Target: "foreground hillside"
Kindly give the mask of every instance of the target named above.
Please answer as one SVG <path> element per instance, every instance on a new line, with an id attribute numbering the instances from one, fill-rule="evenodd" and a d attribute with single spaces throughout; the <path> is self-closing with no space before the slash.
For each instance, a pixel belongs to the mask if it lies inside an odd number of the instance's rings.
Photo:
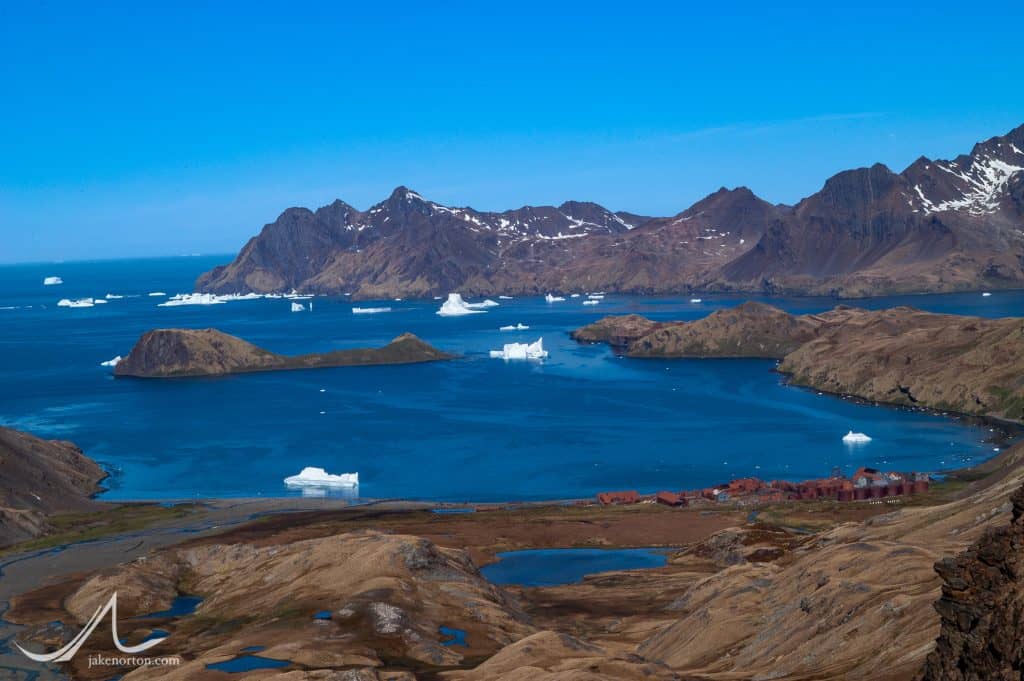
<path id="1" fill-rule="evenodd" d="M 1024 419 L 1024 318 L 995 319 L 930 313 L 906 307 L 875 311 L 840 306 L 822 314 L 796 316 L 762 303 L 749 302 L 730 309 L 721 310 L 693 322 L 653 322 L 637 316 L 608 317 L 573 332 L 573 337 L 582 342 L 608 342 L 630 357 L 651 358 L 757 357 L 782 360 L 778 367 L 795 384 L 833 393 L 853 395 L 872 401 L 998 417 L 1018 421 Z"/>
<path id="2" fill-rule="evenodd" d="M 50 516 L 58 513 L 92 511 L 104 506 L 91 500 L 91 496 L 99 491 L 98 483 L 107 475 L 94 461 L 83 455 L 79 448 L 68 442 L 44 440 L 22 432 L 0 427 L 0 547 L 41 535 L 50 529 Z"/>
<path id="3" fill-rule="evenodd" d="M 214 293 L 299 291 L 332 294 L 349 293 L 358 298 L 423 297 L 458 291 L 469 295 L 524 294 L 602 290 L 635 293 L 674 293 L 699 290 L 818 294 L 853 297 L 901 292 L 929 292 L 1024 287 L 1024 130 L 1024 126 L 976 145 L 970 153 L 949 161 L 920 158 L 899 174 L 880 164 L 839 173 L 826 181 L 822 189 L 793 206 L 769 204 L 745 188 L 718 190 L 675 216 L 654 218 L 612 211 L 593 203 L 577 202 L 493 212 L 441 205 L 400 186 L 387 199 L 362 212 L 340 200 L 319 209 L 289 208 L 246 244 L 232 262 L 201 275 L 195 288 Z"/>

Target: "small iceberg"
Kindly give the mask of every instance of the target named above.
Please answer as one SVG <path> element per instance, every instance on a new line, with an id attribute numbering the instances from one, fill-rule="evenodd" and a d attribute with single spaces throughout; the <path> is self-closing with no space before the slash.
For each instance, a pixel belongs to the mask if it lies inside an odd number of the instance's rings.
<path id="1" fill-rule="evenodd" d="M 547 357 L 549 353 L 543 348 L 543 338 L 539 338 L 538 340 L 532 343 L 515 343 L 505 344 L 502 350 L 491 350 L 489 354 L 491 358 L 498 358 L 506 360 L 529 359 L 542 359 Z"/>
<path id="2" fill-rule="evenodd" d="M 365 308 L 359 307 L 352 307 L 352 314 L 373 314 L 390 312 L 393 309 L 390 307 L 369 307 Z"/>
<path id="3" fill-rule="evenodd" d="M 983 292 L 982 295 L 984 297 L 989 297 L 992 295 L 991 292 Z"/>
<path id="4" fill-rule="evenodd" d="M 58 307 L 78 308 L 90 308 L 94 306 L 96 302 L 93 298 L 72 299 L 61 299 L 57 304 Z"/>
<path id="5" fill-rule="evenodd" d="M 851 430 L 842 438 L 843 442 L 849 444 L 860 444 L 869 442 L 873 439 L 864 433 L 856 432 Z"/>
<path id="6" fill-rule="evenodd" d="M 510 300 L 515 299 L 511 296 L 503 295 L 499 295 L 499 300 Z"/>
<path id="7" fill-rule="evenodd" d="M 528 330 L 530 327 L 521 323 L 514 325 L 501 326 L 499 329 L 501 331 L 507 331 Z"/>
<path id="8" fill-rule="evenodd" d="M 263 295 L 255 293 L 239 294 L 225 294 L 221 295 L 206 293 L 192 293 L 190 294 L 177 294 L 166 301 L 157 305 L 161 307 L 167 307 L 197 305 L 213 305 L 236 301 L 256 300 L 264 297 Z M 152 292 L 149 296 L 155 296 Z"/>
<path id="9" fill-rule="evenodd" d="M 164 292 L 151 292 L 147 294 L 150 297 L 165 297 L 168 295 Z"/>
<path id="10" fill-rule="evenodd" d="M 692 298 L 688 301 L 691 303 L 697 304 L 698 303 L 702 303 L 702 299 L 700 298 Z"/>
<path id="11" fill-rule="evenodd" d="M 306 311 L 305 306 L 301 303 L 295 302 L 291 302 L 290 307 L 291 312 L 302 312 Z"/>
<path id="12" fill-rule="evenodd" d="M 298 474 L 284 478 L 285 485 L 293 487 L 355 487 L 359 485 L 359 473 L 328 474 L 325 469 L 317 467 L 306 467 Z"/>
<path id="13" fill-rule="evenodd" d="M 548 292 L 545 297 L 545 301 L 548 303 L 563 302 L 566 300 L 563 296 L 555 296 Z"/>
<path id="14" fill-rule="evenodd" d="M 604 299 L 605 295 L 605 294 L 601 293 L 599 294 L 588 294 L 588 299 L 593 300 L 600 300 Z"/>
<path id="15" fill-rule="evenodd" d="M 574 293 L 570 295 L 570 298 L 574 298 L 573 299 L 581 297 L 579 293 Z"/>
<path id="16" fill-rule="evenodd" d="M 481 303 L 467 303 L 459 293 L 450 293 L 447 299 L 436 313 L 441 316 L 460 316 L 470 314 L 480 313 L 484 311 L 482 308 L 493 307 L 498 305 L 496 301 L 488 300 Z"/>
<path id="17" fill-rule="evenodd" d="M 116 367 L 121 361 L 123 358 L 119 355 L 111 359 L 103 362 L 101 362 L 100 366 L 107 367 Z"/>
<path id="18" fill-rule="evenodd" d="M 46 286 L 60 285 L 64 283 L 61 277 L 57 276 L 46 276 L 43 281 L 43 285 Z"/>
<path id="19" fill-rule="evenodd" d="M 600 303 L 602 301 L 595 299 L 588 299 L 583 301 L 582 305 L 596 305 Z"/>
<path id="20" fill-rule="evenodd" d="M 119 300 L 124 298 L 124 295 L 114 294 L 109 293 L 105 295 L 105 299 L 108 300 Z"/>

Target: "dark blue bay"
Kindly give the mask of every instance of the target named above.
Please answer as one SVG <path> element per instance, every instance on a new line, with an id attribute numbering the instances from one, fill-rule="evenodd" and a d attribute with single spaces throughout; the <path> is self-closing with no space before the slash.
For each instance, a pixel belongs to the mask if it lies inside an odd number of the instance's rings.
<path id="1" fill-rule="evenodd" d="M 688 298 L 609 296 L 599 305 L 584 308 L 578 298 L 551 305 L 536 297 L 506 301 L 486 313 L 457 318 L 437 317 L 438 301 L 362 302 L 360 306 L 391 305 L 392 313 L 353 316 L 347 297 L 317 298 L 312 313 L 290 313 L 288 300 L 260 300 L 201 307 L 158 307 L 150 291 L 187 292 L 199 273 L 227 259 L 206 257 L 9 266 L 0 267 L 0 309 L 0 331 L 0 375 L 8 389 L 0 392 L 0 424 L 74 441 L 112 472 L 105 497 L 113 500 L 294 495 L 281 482 L 305 466 L 320 466 L 333 473 L 360 472 L 359 496 L 472 501 L 560 499 L 589 496 L 600 490 L 634 488 L 645 492 L 715 484 L 736 476 L 795 479 L 827 475 L 834 465 L 848 472 L 863 464 L 903 470 L 935 470 L 975 462 L 992 454 L 986 430 L 940 416 L 868 406 L 785 386 L 769 361 L 665 361 L 619 359 L 607 347 L 576 345 L 567 332 L 609 313 L 641 313 L 657 319 L 693 319 L 746 300 L 742 296 L 704 296 L 701 304 L 689 304 Z M 405 330 L 464 357 L 450 363 L 257 374 L 216 379 L 116 380 L 99 362 L 127 353 L 141 333 L 155 327 L 218 328 L 278 352 L 295 353 L 385 343 Z M 998 316 L 1024 313 L 1024 293 L 996 292 L 990 297 L 972 294 L 880 298 L 856 302 L 872 309 L 906 303 L 936 311 Z M 486 352 L 511 341 L 531 341 L 542 336 L 551 356 L 544 363 L 492 360 Z M 824 297 L 768 300 L 793 312 L 824 311 L 836 303 Z M 87 309 L 56 308 L 58 299 L 109 294 L 130 296 Z M 867 447 L 844 447 L 840 437 L 852 428 L 875 438 Z M 500 333 L 498 326 L 530 324 L 530 331 Z M 64 286 L 42 287 L 47 275 L 62 276 Z"/>

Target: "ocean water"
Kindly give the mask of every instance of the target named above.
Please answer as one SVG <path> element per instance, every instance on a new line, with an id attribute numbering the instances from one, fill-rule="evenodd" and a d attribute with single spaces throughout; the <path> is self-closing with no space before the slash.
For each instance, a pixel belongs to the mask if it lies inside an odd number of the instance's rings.
<path id="1" fill-rule="evenodd" d="M 539 296 L 506 301 L 486 313 L 454 318 L 437 317 L 438 300 L 359 302 L 360 306 L 391 305 L 392 313 L 354 316 L 347 297 L 317 297 L 312 313 L 291 313 L 288 300 L 255 300 L 208 306 L 160 308 L 148 292 L 189 292 L 198 273 L 228 260 L 228 256 L 4 266 L 0 273 L 0 424 L 76 442 L 111 473 L 104 498 L 121 500 L 292 495 L 281 481 L 307 465 L 360 474 L 359 497 L 487 501 L 577 498 L 605 490 L 633 488 L 646 492 L 713 485 L 737 476 L 796 479 L 827 475 L 835 465 L 849 472 L 861 465 L 934 472 L 991 456 L 988 429 L 940 416 L 856 403 L 785 385 L 769 360 L 632 360 L 618 357 L 606 347 L 575 344 L 567 332 L 607 314 L 640 313 L 658 319 L 694 319 L 747 298 L 705 295 L 701 304 L 688 303 L 688 296 L 650 298 L 610 295 L 597 306 L 583 306 L 580 298 L 548 305 Z M 385 343 L 406 330 L 463 357 L 448 363 L 255 374 L 218 378 L 159 380 L 116 379 L 99 362 L 127 353 L 141 333 L 156 327 L 217 328 L 278 352 L 297 353 Z M 877 298 L 856 303 L 874 309 L 903 303 L 934 311 L 1000 316 L 1024 314 L 1024 292 L 996 292 L 990 297 L 970 294 Z M 542 336 L 551 356 L 544 362 L 506 362 L 486 356 L 504 343 L 532 341 Z M 822 311 L 836 304 L 830 299 L 796 298 L 768 301 L 794 312 Z M 93 308 L 58 308 L 59 298 L 101 297 L 108 293 L 127 296 Z M 858 448 L 842 444 L 841 436 L 851 429 L 868 433 L 874 441 Z M 500 325 L 529 324 L 530 331 L 499 332 Z M 62 286 L 42 286 L 44 276 L 62 276 Z"/>

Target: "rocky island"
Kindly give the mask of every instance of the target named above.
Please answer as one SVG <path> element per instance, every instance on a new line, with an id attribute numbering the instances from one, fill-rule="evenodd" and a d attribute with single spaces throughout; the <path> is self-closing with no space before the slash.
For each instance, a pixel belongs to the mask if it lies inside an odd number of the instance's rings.
<path id="1" fill-rule="evenodd" d="M 157 329 L 144 334 L 129 353 L 115 368 L 115 375 L 122 377 L 156 378 L 218 376 L 241 373 L 354 366 L 409 364 L 454 359 L 454 355 L 440 351 L 410 333 L 402 334 L 383 347 L 346 349 L 293 356 L 277 354 L 215 329 Z"/>
<path id="2" fill-rule="evenodd" d="M 995 319 L 930 313 L 906 307 L 874 311 L 842 306 L 817 315 L 792 315 L 766 304 L 749 302 L 691 322 L 653 322 L 638 316 L 608 317 L 571 333 L 579 342 L 608 342 L 626 356 L 641 358 L 764 358 L 781 360 L 777 370 L 788 375 L 792 383 L 832 393 L 852 395 L 872 401 L 989 416 L 1016 421 L 1024 420 L 1024 318 Z"/>

